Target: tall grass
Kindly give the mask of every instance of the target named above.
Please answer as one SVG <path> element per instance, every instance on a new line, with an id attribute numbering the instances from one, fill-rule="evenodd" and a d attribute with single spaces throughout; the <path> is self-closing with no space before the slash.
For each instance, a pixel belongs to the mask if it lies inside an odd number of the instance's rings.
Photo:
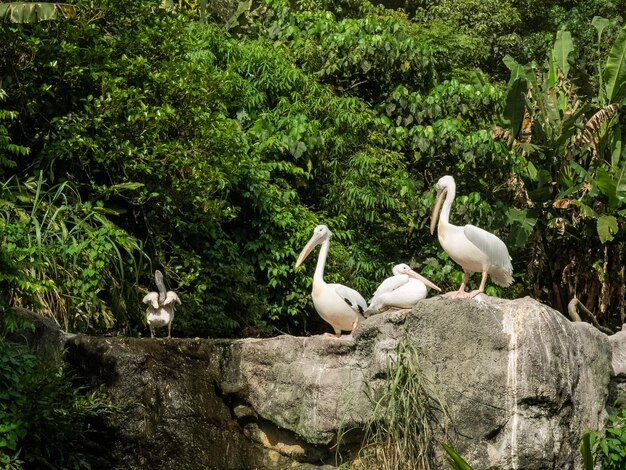
<path id="1" fill-rule="evenodd" d="M 108 216 L 116 214 L 101 203 L 83 202 L 79 190 L 67 181 L 51 186 L 46 183 L 41 174 L 36 178 L 32 177 L 22 181 L 13 176 L 0 185 L 0 241 L 3 247 L 3 264 L 0 268 L 0 280 L 6 290 L 4 301 L 10 305 L 28 307 L 54 319 L 60 326 L 69 331 L 99 331 L 113 327 L 123 329 L 128 326 L 133 306 L 127 306 L 126 299 L 136 297 L 135 287 L 142 263 L 146 258 L 141 243 L 109 220 Z"/>
<path id="2" fill-rule="evenodd" d="M 439 427 L 445 436 L 445 423 L 447 419 L 446 408 L 443 401 L 435 392 L 420 368 L 418 353 L 415 347 L 407 342 L 400 342 L 397 347 L 394 356 L 389 358 L 387 363 L 388 375 L 386 385 L 378 397 L 371 397 L 373 405 L 373 413 L 365 428 L 364 444 L 361 451 L 360 458 L 365 468 L 375 468 L 383 470 L 404 469 L 431 470 L 436 446 L 435 431 Z"/>

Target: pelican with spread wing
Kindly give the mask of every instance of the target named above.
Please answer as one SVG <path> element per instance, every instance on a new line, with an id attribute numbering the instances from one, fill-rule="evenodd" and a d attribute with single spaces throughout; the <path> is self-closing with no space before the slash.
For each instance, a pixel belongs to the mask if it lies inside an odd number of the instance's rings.
<path id="1" fill-rule="evenodd" d="M 380 285 L 374 293 L 369 306 L 366 312 L 366 316 L 383 311 L 390 307 L 403 308 L 411 308 L 420 300 L 426 298 L 428 288 L 434 289 L 440 291 L 441 289 L 433 283 L 413 270 L 406 264 L 402 263 L 394 266 L 392 270 L 393 276 L 386 278 Z"/>
<path id="2" fill-rule="evenodd" d="M 324 270 L 332 233 L 326 225 L 318 225 L 314 230 L 313 235 L 301 252 L 296 262 L 295 268 L 300 266 L 306 258 L 317 245 L 321 245 L 312 285 L 312 297 L 315 309 L 320 316 L 333 327 L 336 336 L 340 337 L 342 331 L 352 331 L 362 316 L 368 305 L 361 295 L 355 290 L 340 284 L 327 284 L 323 279 Z"/>
<path id="3" fill-rule="evenodd" d="M 509 286 L 513 281 L 512 274 L 513 270 L 508 250 L 503 241 L 493 234 L 473 225 L 457 226 L 449 223 L 450 209 L 455 196 L 456 186 L 453 176 L 445 175 L 436 183 L 437 195 L 431 219 L 430 230 L 432 235 L 437 226 L 439 242 L 450 258 L 462 267 L 464 272 L 462 284 L 457 292 L 451 293 L 450 297 L 473 297 L 484 291 L 488 275 L 495 284 L 502 286 Z M 476 290 L 469 292 L 464 291 L 472 272 L 481 272 L 482 276 L 480 287 Z"/>
<path id="4" fill-rule="evenodd" d="M 173 291 L 166 291 L 162 273 L 158 270 L 155 270 L 155 281 L 159 292 L 150 292 L 141 300 L 148 305 L 146 313 L 147 320 L 152 338 L 155 338 L 155 328 L 168 326 L 168 338 L 171 338 L 171 328 L 174 317 L 174 313 L 176 304 L 180 305 L 181 302 L 177 294 Z"/>

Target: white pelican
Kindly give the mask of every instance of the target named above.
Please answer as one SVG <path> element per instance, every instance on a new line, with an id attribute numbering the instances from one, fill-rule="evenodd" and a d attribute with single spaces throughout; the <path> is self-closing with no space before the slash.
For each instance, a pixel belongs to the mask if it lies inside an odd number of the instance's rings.
<path id="1" fill-rule="evenodd" d="M 406 264 L 402 263 L 393 267 L 392 271 L 394 275 L 385 279 L 373 294 L 370 304 L 366 312 L 366 316 L 377 312 L 381 312 L 390 307 L 405 308 L 411 308 L 420 300 L 425 298 L 427 294 L 427 287 L 440 291 L 441 289 L 433 283 L 413 270 Z"/>
<path id="2" fill-rule="evenodd" d="M 162 274 L 159 270 L 155 270 L 155 279 L 159 292 L 149 292 L 143 299 L 143 303 L 149 304 L 146 311 L 147 319 L 152 339 L 154 336 L 154 328 L 168 326 L 168 338 L 171 338 L 171 327 L 174 316 L 174 311 L 177 304 L 181 304 L 180 299 L 174 291 L 166 291 Z"/>
<path id="3" fill-rule="evenodd" d="M 487 276 L 490 275 L 493 282 L 501 286 L 509 286 L 513 281 L 512 274 L 513 270 L 508 250 L 504 242 L 494 235 L 482 229 L 470 224 L 461 227 L 449 224 L 449 218 L 452 202 L 455 196 L 456 185 L 453 176 L 442 176 L 436 185 L 438 192 L 431 219 L 430 231 L 433 235 L 444 194 L 446 195 L 441 212 L 438 228 L 438 238 L 442 247 L 450 257 L 454 261 L 462 267 L 464 272 L 463 281 L 458 291 L 453 293 L 450 297 L 473 297 L 480 293 L 484 292 Z M 465 288 L 472 272 L 482 272 L 481 286 L 476 290 L 466 293 Z"/>
<path id="4" fill-rule="evenodd" d="M 333 327 L 336 336 L 340 337 L 342 331 L 352 331 L 355 327 L 367 307 L 367 303 L 357 291 L 340 284 L 327 284 L 323 279 L 324 269 L 330 244 L 331 231 L 324 225 L 318 225 L 314 230 L 313 235 L 301 252 L 294 267 L 299 267 L 305 259 L 317 245 L 321 245 L 316 268 L 313 279 L 312 292 L 312 297 L 315 309 L 320 316 Z"/>

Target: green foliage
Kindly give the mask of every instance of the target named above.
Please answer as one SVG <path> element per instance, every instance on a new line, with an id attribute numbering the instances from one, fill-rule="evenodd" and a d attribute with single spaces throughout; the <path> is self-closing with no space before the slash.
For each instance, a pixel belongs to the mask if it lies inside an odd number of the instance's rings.
<path id="1" fill-rule="evenodd" d="M 407 468 L 430 468 L 434 454 L 434 442 L 433 438 L 434 426 L 446 417 L 445 407 L 441 400 L 434 395 L 429 383 L 421 371 L 418 354 L 414 346 L 407 343 L 399 343 L 394 355 L 387 363 L 388 377 L 385 387 L 379 397 L 372 397 L 373 413 L 371 420 L 366 424 L 364 442 L 360 456 L 366 467 L 386 469 Z"/>
<path id="2" fill-rule="evenodd" d="M 558 228 L 558 210 L 547 217 L 537 205 L 547 204 L 554 180 L 568 190 L 569 210 L 591 217 L 570 227 L 583 227 L 582 238 L 620 244 L 623 178 L 618 114 L 604 125 L 598 146 L 608 166 L 591 157 L 589 142 L 570 143 L 595 107 L 575 107 L 565 80 L 578 80 L 576 36 L 561 32 L 542 80 L 533 78 L 540 67 L 516 65 L 515 91 L 506 98 L 500 86 L 479 70 L 466 70 L 478 64 L 499 64 L 498 55 L 517 47 L 516 57 L 526 57 L 518 41 L 525 33 L 540 34 L 532 50 L 549 50 L 553 41 L 537 20 L 554 6 L 436 2 L 415 18 L 358 0 L 326 0 L 292 3 L 276 0 L 260 5 L 243 3 L 224 27 L 197 18 L 198 1 L 178 2 L 178 7 L 145 0 L 129 5 L 118 0 L 79 1 L 74 20 L 18 26 L 0 23 L 0 79 L 8 94 L 5 113 L 0 115 L 0 165 L 12 184 L 37 181 L 42 171 L 49 183 L 42 191 L 73 225 L 81 211 L 86 217 L 82 239 L 91 248 L 71 256 L 68 249 L 46 248 L 41 256 L 29 254 L 38 244 L 34 222 L 6 222 L 6 234 L 18 240 L 1 267 L 11 303 L 54 305 L 66 328 L 134 331 L 144 327 L 140 296 L 150 285 L 154 268 L 162 269 L 183 302 L 174 327 L 183 335 L 262 334 L 276 327 L 284 331 L 316 330 L 307 276 L 295 276 L 292 264 L 314 225 L 326 222 L 335 233 L 328 269 L 328 280 L 350 284 L 367 296 L 395 262 L 408 261 L 443 288 L 457 288 L 461 272 L 427 232 L 434 183 L 443 173 L 458 176 L 459 196 L 452 215 L 455 223 L 471 223 L 508 235 L 516 266 L 530 265 L 526 245 L 540 227 Z M 533 79 L 533 130 L 538 135 L 512 153 L 492 137 L 491 129 L 503 110 L 517 138 L 525 128 L 526 90 Z M 51 219 L 40 205 L 45 240 L 65 240 L 62 225 L 44 224 Z M 604 42 L 615 39 L 616 19 L 591 32 Z M 536 23 L 523 30 L 519 12 L 537 14 Z M 571 149 L 576 164 L 561 170 L 564 150 Z M 513 297 L 523 290 L 490 288 L 489 293 Z M 53 198 L 58 184 L 66 184 L 67 201 Z M 598 58 L 609 55 L 600 43 L 594 51 Z M 527 190 L 531 205 L 521 196 Z"/>
<path id="3" fill-rule="evenodd" d="M 0 279 L 5 286 L 8 304 L 28 306 L 53 318 L 66 329 L 87 331 L 113 327 L 118 322 L 126 322 L 118 327 L 128 326 L 130 312 L 125 305 L 126 300 L 135 296 L 134 289 L 142 253 L 139 242 L 111 223 L 107 216 L 115 213 L 105 208 L 101 202 L 94 204 L 81 201 L 78 191 L 68 182 L 49 187 L 40 175 L 38 179 L 32 178 L 22 181 L 12 177 L 0 186 L 0 237 L 3 247 L 3 258 L 13 269 L 5 269 Z"/>
<path id="4" fill-rule="evenodd" d="M 486 1 L 466 0 L 441 0 L 426 4 L 423 8 L 418 10 L 417 15 L 422 21 L 437 22 L 451 25 L 456 32 L 465 34 L 468 38 L 467 42 L 474 45 L 472 53 L 467 56 L 468 62 L 464 65 L 478 67 L 491 72 L 497 71 L 497 63 L 491 60 L 493 56 L 501 53 L 501 49 L 506 48 L 508 43 L 512 41 L 517 44 L 521 42 L 513 33 L 518 30 L 521 20 L 519 10 L 514 6 L 515 2 L 490 0 Z"/>
<path id="5" fill-rule="evenodd" d="M 373 6 L 366 2 L 360 3 L 360 11 L 351 17 L 337 17 L 334 9 L 293 9 L 285 0 L 273 0 L 267 3 L 270 8 L 265 17 L 263 34 L 274 41 L 280 41 L 293 55 L 298 64 L 306 71 L 313 73 L 326 83 L 332 83 L 340 93 L 355 94 L 373 102 L 392 91 L 399 83 L 414 89 L 426 90 L 436 82 L 439 76 L 461 61 L 458 56 L 469 56 L 474 45 L 465 41 L 463 37 L 441 25 L 442 35 L 409 21 L 405 15 Z"/>
<path id="6" fill-rule="evenodd" d="M 595 457 L 595 462 L 600 463 L 603 470 L 616 470 L 624 468 L 626 464 L 626 408 L 621 408 L 609 415 L 606 427 L 602 433 L 598 433 L 591 431 L 586 432 L 583 436 L 581 451 L 585 460 L 586 468 L 593 468 L 593 463 L 589 451 L 590 449 Z"/>
<path id="7" fill-rule="evenodd" d="M 580 77 L 584 79 L 587 74 L 591 75 L 595 72 L 594 68 L 597 61 L 605 59 L 611 45 L 614 41 L 618 31 L 623 22 L 622 13 L 624 6 L 624 2 L 620 0 L 599 1 L 593 0 L 586 0 L 567 5 L 562 2 L 556 2 L 550 7 L 542 19 L 538 19 L 537 23 L 542 24 L 545 31 L 554 31 L 563 30 L 570 31 L 576 45 L 572 59 L 577 64 L 580 71 L 584 71 Z M 590 25 L 595 17 L 599 16 L 611 19 L 605 25 L 603 35 L 599 39 L 594 30 Z M 534 55 L 533 59 L 540 60 L 542 55 Z M 537 12 L 543 8 L 537 5 Z M 554 37 L 552 36 L 549 42 L 549 46 Z"/>
<path id="8" fill-rule="evenodd" d="M 408 153 L 412 158 L 413 167 L 420 170 L 433 169 L 441 166 L 441 162 L 437 157 L 445 156 L 461 168 L 493 162 L 503 155 L 499 146 L 495 144 L 486 128 L 491 119 L 499 114 L 503 92 L 494 86 L 482 83 L 478 80 L 474 83 L 461 83 L 457 79 L 444 82 L 433 88 L 425 95 L 418 92 L 411 92 L 402 85 L 398 86 L 382 104 L 379 108 L 380 115 L 379 122 L 395 147 Z"/>
<path id="9" fill-rule="evenodd" d="M 568 269 L 576 283 L 563 286 L 563 293 L 555 292 L 561 302 L 583 292 L 601 291 L 603 296 L 584 300 L 602 315 L 609 315 L 608 306 L 623 312 L 625 301 L 619 287 L 623 282 L 619 267 L 623 261 L 624 233 L 618 221 L 626 212 L 624 185 L 624 164 L 621 147 L 621 128 L 618 104 L 602 105 L 605 96 L 602 89 L 596 99 L 577 94 L 579 89 L 570 76 L 570 57 L 575 47 L 570 35 L 561 30 L 550 55 L 547 69 L 542 72 L 536 64 L 522 66 L 509 57 L 506 64 L 511 71 L 507 110 L 510 135 L 508 142 L 516 156 L 517 173 L 524 182 L 527 202 L 531 208 L 524 213 L 511 208 L 509 222 L 514 226 L 515 242 L 520 246 L 532 239 L 531 254 L 535 258 L 554 251 L 554 247 L 577 249 L 573 259 L 555 256 L 547 263 L 531 263 L 527 276 L 539 284 L 545 283 L 540 278 L 548 275 L 543 269 L 558 272 Z M 604 66 L 598 69 L 613 71 L 604 75 L 607 97 L 614 98 L 613 88 L 622 88 L 617 79 L 624 42 L 618 38 Z M 616 257 L 609 259 L 603 245 L 615 246 Z M 619 317 L 614 314 L 610 321 L 617 324 L 624 318 L 622 312 Z M 586 249 L 581 252 L 581 232 Z M 589 265 L 594 266 L 595 272 L 587 270 Z M 597 19 L 596 26 L 603 28 Z M 564 309 L 564 301 L 559 308 Z"/>
<path id="10" fill-rule="evenodd" d="M 21 347 L 7 342 L 4 335 L 34 326 L 12 311 L 3 309 L 0 313 L 0 415 L 0 468 L 15 470 L 32 468 L 69 469 L 91 468 L 87 458 L 82 452 L 84 435 L 88 429 L 90 420 L 114 410 L 108 402 L 102 391 L 86 392 L 73 386 L 66 371 L 61 367 L 48 364 Z"/>
<path id="11" fill-rule="evenodd" d="M 97 200 L 116 211 L 107 215 L 120 228 L 140 240 L 153 262 L 165 271 L 184 302 L 176 324 L 187 334 L 228 334 L 247 326 L 261 328 L 278 322 L 290 329 L 306 306 L 310 312 L 309 278 L 293 275 L 292 262 L 313 225 L 326 221 L 336 234 L 329 266 L 329 280 L 342 280 L 369 294 L 394 261 L 415 257 L 415 246 L 428 245 L 427 253 L 436 253 L 431 240 L 414 229 L 425 226 L 429 208 L 418 197 L 426 188 L 423 180 L 410 178 L 409 171 L 440 171 L 462 153 L 464 161 L 459 168 L 493 163 L 493 147 L 480 112 L 497 108 L 497 91 L 479 80 L 469 87 L 459 80 L 446 82 L 432 93 L 418 92 L 433 85 L 435 68 L 445 70 L 458 47 L 454 34 L 445 44 L 435 40 L 438 34 L 410 23 L 406 17 L 361 3 L 345 6 L 337 16 L 320 11 L 291 10 L 283 3 L 273 3 L 262 21 L 248 26 L 252 38 L 233 39 L 211 24 L 190 25 L 184 14 L 147 7 L 131 10 L 115 1 L 81 5 L 78 21 L 60 27 L 6 30 L 16 48 L 6 48 L 5 65 L 22 84 L 7 80 L 14 103 L 34 135 L 51 137 L 33 142 L 33 158 L 20 162 L 19 169 L 32 165 L 55 177 L 66 174 L 87 200 Z M 418 100 L 401 113 L 409 113 L 391 126 L 385 115 L 399 99 L 397 92 L 375 108 L 354 95 L 380 100 L 379 92 L 403 89 Z M 428 267 L 442 278 L 451 268 L 444 258 Z M 22 49 L 38 59 L 24 67 L 15 51 Z M 138 268 L 139 279 L 150 283 L 153 267 Z M 319 60 L 340 64 L 335 71 L 322 71 Z M 365 77 L 374 76 L 374 70 L 379 78 L 347 90 Z M 140 322 L 137 314 L 123 313 L 135 327 Z M 352 46 L 358 44 L 363 54 L 354 62 Z M 358 63 L 369 60 L 374 65 L 365 73 Z M 441 163 L 421 155 L 445 154 Z M 114 326 L 109 315 L 92 314 L 109 320 L 99 327 Z M 424 149 L 424 139 L 442 142 Z M 129 312 L 133 311 L 129 295 L 125 296 Z M 343 82 L 340 89 L 324 84 Z"/>
<path id="12" fill-rule="evenodd" d="M 12 168 L 16 167 L 16 162 L 13 160 L 14 156 L 24 156 L 28 154 L 29 149 L 23 146 L 12 144 L 7 128 L 3 122 L 17 119 L 18 112 L 0 109 L 0 175 L 6 171 L 5 168 Z M 0 102 L 6 99 L 7 95 L 5 90 L 0 87 Z"/>

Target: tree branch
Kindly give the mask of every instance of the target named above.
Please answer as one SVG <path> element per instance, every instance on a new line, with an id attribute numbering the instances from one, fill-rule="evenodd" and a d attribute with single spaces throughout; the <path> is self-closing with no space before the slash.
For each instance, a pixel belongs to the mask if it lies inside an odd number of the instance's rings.
<path id="1" fill-rule="evenodd" d="M 569 302 L 567 307 L 568 313 L 571 319 L 578 322 L 582 321 L 580 316 L 578 313 L 577 306 L 579 306 L 582 311 L 590 320 L 594 327 L 595 327 L 604 333 L 611 336 L 614 332 L 608 328 L 601 326 L 597 321 L 593 313 L 587 309 L 577 297 L 573 297 L 571 301 Z"/>

